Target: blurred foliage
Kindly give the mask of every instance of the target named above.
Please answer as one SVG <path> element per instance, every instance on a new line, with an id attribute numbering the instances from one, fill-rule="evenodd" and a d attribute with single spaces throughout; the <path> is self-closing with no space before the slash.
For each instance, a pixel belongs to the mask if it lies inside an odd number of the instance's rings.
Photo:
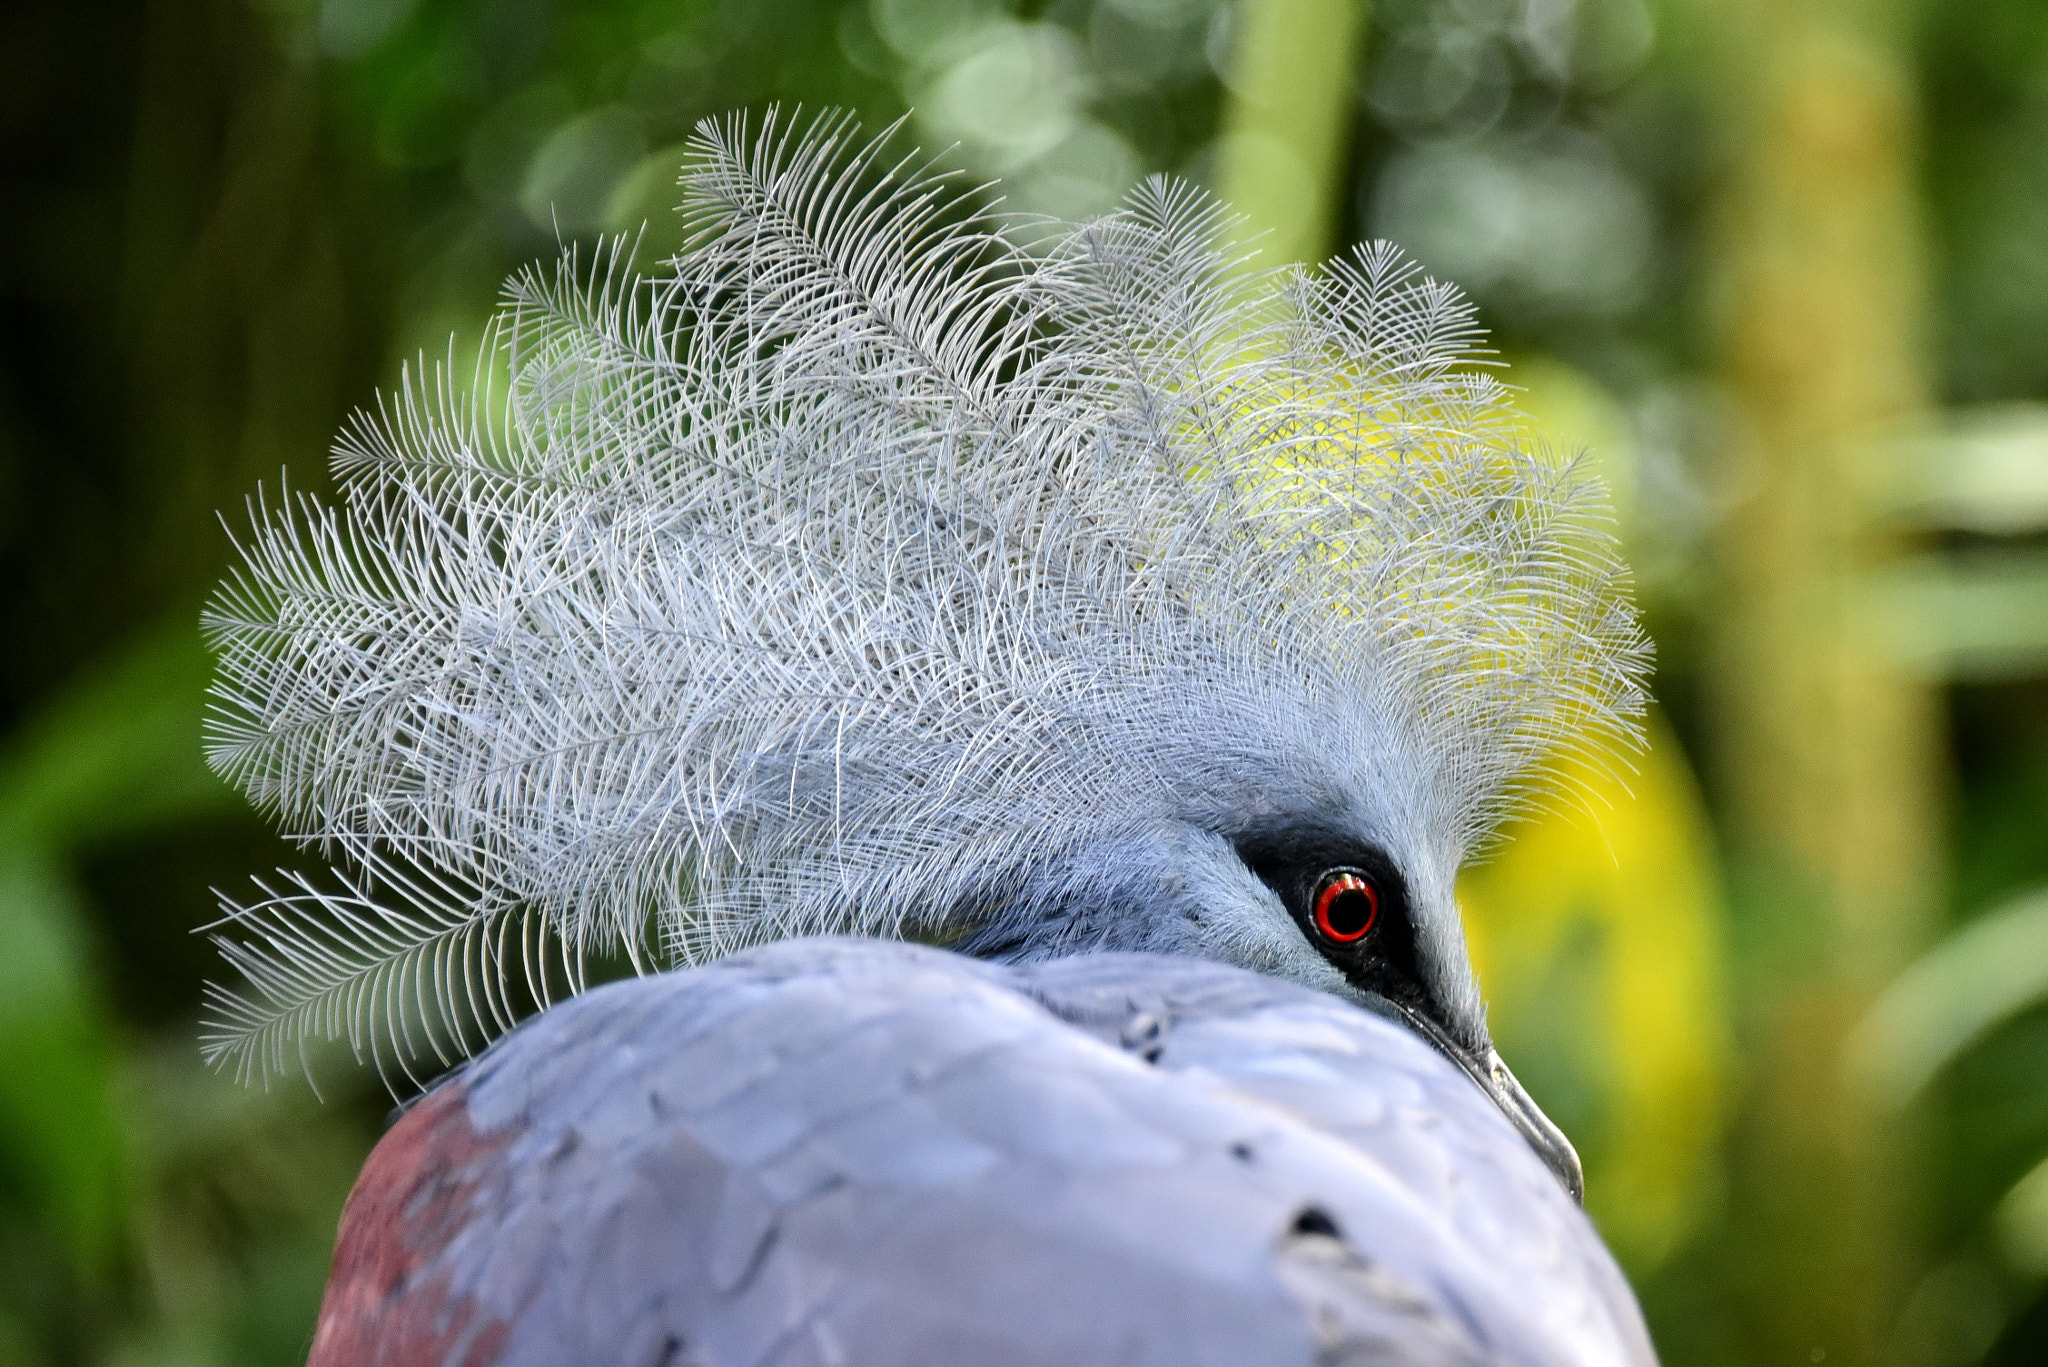
<path id="1" fill-rule="evenodd" d="M 1722 904 L 1713 873 L 1703 808 L 1676 740 L 1660 717 L 1652 719 L 1649 747 L 1631 762 L 1615 755 L 1577 762 L 1564 775 L 1582 800 L 1522 826 L 1496 857 L 1465 873 L 1459 891 L 1476 968 L 1486 986 L 1496 1044 L 1552 1118 L 1574 1139 L 1589 1175 L 1587 1207 L 1618 1256 L 1640 1277 L 1652 1274 L 1673 1256 L 1722 1197 L 1719 1152 L 1724 1130 L 1732 1030 L 1722 976 Z"/>
<path id="2" fill-rule="evenodd" d="M 565 240 L 646 226 L 645 256 L 672 247 L 678 144 L 699 117 L 771 102 L 852 106 L 873 126 L 897 117 L 1027 212 L 1089 214 L 1155 170 L 1229 186 L 1277 252 L 1388 235 L 1476 296 L 1541 440 L 1591 453 L 1609 478 L 1659 650 L 1661 714 L 1635 767 L 1581 774 L 1596 802 L 1526 828 L 1463 884 L 1505 1054 L 1585 1147 L 1593 1209 L 1636 1278 L 1671 1367 L 1778 1359 L 1806 1310 L 1796 1265 L 1758 1259 L 1785 1216 L 1756 1200 L 1760 1117 L 1828 1094 L 1778 1070 L 1790 985 L 1833 955 L 1803 889 L 1734 855 L 1737 794 L 1776 775 L 1726 773 L 1725 656 L 1711 668 L 1738 579 L 1716 555 L 1753 493 L 1736 452 L 1751 422 L 1727 382 L 1728 259 L 1745 230 L 1726 208 L 1751 169 L 1727 32 L 1768 6 L 1664 0 L 504 0 L 23 0 L 0 15 L 0 186 L 8 206 L 0 302 L 0 937 L 0 1363 L 287 1363 L 302 1359 L 338 1206 L 389 1102 L 368 1078 L 319 1105 L 298 1085 L 248 1092 L 203 1072 L 193 1046 L 211 893 L 295 856 L 202 769 L 196 749 L 205 673 L 195 606 L 229 559 L 219 526 L 263 480 L 320 492 L 330 434 L 408 359 L 474 336 L 505 275 Z M 2015 1366 L 2048 1360 L 2048 1011 L 2037 966 L 2048 810 L 2048 421 L 2048 7 L 2017 0 L 1836 7 L 1884 27 L 1912 124 L 1902 145 L 1926 243 L 1925 420 L 1845 453 L 1911 547 L 1862 596 L 1945 711 L 1947 746 L 1913 782 L 1945 796 L 1945 888 L 1908 966 L 1865 1017 L 1850 998 L 1811 997 L 1853 1054 L 1809 1063 L 1871 1090 L 1864 1123 L 1899 1139 L 1898 1285 L 1878 1362 Z"/>

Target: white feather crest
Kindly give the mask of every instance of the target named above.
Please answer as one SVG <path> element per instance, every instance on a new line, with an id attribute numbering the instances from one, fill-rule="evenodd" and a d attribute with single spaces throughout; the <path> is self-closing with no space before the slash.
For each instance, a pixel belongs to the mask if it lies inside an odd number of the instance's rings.
<path id="1" fill-rule="evenodd" d="M 1378 244 L 1322 272 L 1254 272 L 1217 254 L 1221 211 L 1190 188 L 1156 180 L 1107 218 L 1018 243 L 965 189 L 830 117 L 803 129 L 775 119 L 703 125 L 684 179 L 691 244 L 655 279 L 629 279 L 616 244 L 591 267 L 516 277 L 468 390 L 422 375 L 338 442 L 343 504 L 258 511 L 256 531 L 205 620 L 221 659 L 209 755 L 293 835 L 354 872 L 339 895 L 307 883 L 226 912 L 218 938 L 254 993 L 215 989 L 209 1056 L 245 1073 L 275 1070 L 305 1034 L 339 1035 L 397 1065 L 464 1054 L 515 1015 L 507 985 L 552 941 L 568 972 L 592 949 L 684 963 L 790 933 L 941 933 L 968 917 L 992 873 L 1055 858 L 1101 828 L 1239 800 L 1302 746 L 1378 745 L 1391 730 L 1428 778 L 1427 805 L 1444 838 L 1467 850 L 1496 825 L 1546 757 L 1595 733 L 1628 732 L 1646 656 L 1594 489 L 1565 463 L 1521 446 L 1500 384 L 1468 364 L 1477 331 L 1464 301 Z"/>

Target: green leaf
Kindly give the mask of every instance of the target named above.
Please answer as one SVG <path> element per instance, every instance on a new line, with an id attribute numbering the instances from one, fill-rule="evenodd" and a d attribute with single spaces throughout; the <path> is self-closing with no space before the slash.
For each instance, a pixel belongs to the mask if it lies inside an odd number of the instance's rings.
<path id="1" fill-rule="evenodd" d="M 204 766 L 200 730 L 213 661 L 201 638 L 195 613 L 181 615 L 74 683 L 32 716 L 6 747 L 0 766 L 0 844 L 17 843 L 63 853 L 165 822 L 235 808 L 241 799 Z"/>
<path id="2" fill-rule="evenodd" d="M 1897 1107 L 1908 1103 L 1934 1076 L 1997 1025 L 2048 997 L 2048 890 L 2038 891 L 1969 923 L 1915 962 L 1888 988 L 1850 1039 L 1850 1067 L 1876 1095 Z"/>
<path id="3" fill-rule="evenodd" d="M 77 888 L 58 865 L 28 846 L 0 847 L 0 940 L 9 951 L 0 957 L 0 1180 L 17 1191 L 34 1219 L 57 1236 L 83 1273 L 100 1271 L 113 1248 L 124 1212 L 126 1166 L 113 1095 L 115 1053 L 108 1012 L 89 970 L 83 943 L 84 912 Z"/>

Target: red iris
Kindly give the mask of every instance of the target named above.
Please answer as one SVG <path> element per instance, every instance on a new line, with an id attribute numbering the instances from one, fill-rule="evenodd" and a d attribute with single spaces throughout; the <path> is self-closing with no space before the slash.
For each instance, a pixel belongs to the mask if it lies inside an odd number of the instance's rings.
<path id="1" fill-rule="evenodd" d="M 1312 911 L 1317 931 L 1330 941 L 1342 944 L 1356 943 L 1369 933 L 1377 921 L 1380 905 L 1379 893 L 1373 883 L 1358 873 L 1349 871 L 1335 871 L 1325 876 L 1317 890 Z"/>

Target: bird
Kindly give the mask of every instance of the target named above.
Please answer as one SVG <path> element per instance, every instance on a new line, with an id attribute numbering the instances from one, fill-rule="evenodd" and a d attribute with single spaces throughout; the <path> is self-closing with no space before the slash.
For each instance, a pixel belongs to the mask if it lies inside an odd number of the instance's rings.
<path id="1" fill-rule="evenodd" d="M 626 238 L 514 276 L 470 372 L 420 365 L 335 442 L 337 500 L 260 497 L 204 625 L 219 660 L 206 736 L 210 762 L 326 866 L 224 901 L 212 935 L 242 984 L 210 985 L 206 1056 L 248 1078 L 270 1078 L 333 1037 L 411 1092 L 344 1206 L 312 1364 L 747 1364 L 1654 1364 L 1639 1306 L 1582 1207 L 1579 1158 L 1494 1050 L 1455 902 L 1457 870 L 1553 792 L 1560 755 L 1611 752 L 1633 738 L 1650 658 L 1597 482 L 1579 461 L 1530 444 L 1465 297 L 1381 242 L 1308 270 L 1233 249 L 1230 210 L 1190 184 L 1156 177 L 1101 217 L 1071 224 L 1005 211 L 998 193 L 842 113 L 703 122 L 683 162 L 681 250 L 643 273 Z"/>

